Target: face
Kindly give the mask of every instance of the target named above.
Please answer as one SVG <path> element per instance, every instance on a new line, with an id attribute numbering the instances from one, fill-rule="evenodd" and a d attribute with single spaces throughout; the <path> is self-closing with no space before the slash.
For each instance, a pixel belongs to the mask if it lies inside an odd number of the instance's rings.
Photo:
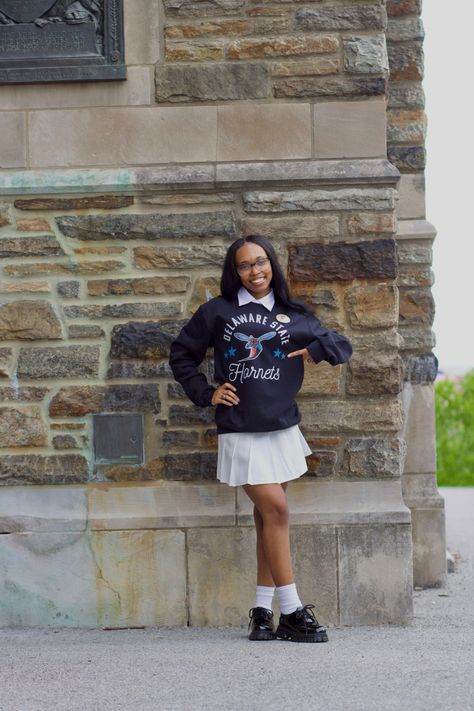
<path id="1" fill-rule="evenodd" d="M 268 259 L 267 255 L 264 249 L 260 246 L 251 242 L 247 242 L 235 252 L 235 264 L 242 284 L 255 298 L 260 299 L 271 291 L 272 270 L 270 261 L 268 260 L 265 265 L 259 266 L 253 263 L 258 259 Z M 240 265 L 253 264 L 251 269 L 244 271 L 238 269 Z"/>

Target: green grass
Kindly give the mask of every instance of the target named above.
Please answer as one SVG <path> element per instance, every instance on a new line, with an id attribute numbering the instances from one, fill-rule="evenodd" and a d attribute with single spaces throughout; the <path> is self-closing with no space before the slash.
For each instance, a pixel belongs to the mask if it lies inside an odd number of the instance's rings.
<path id="1" fill-rule="evenodd" d="M 437 478 L 439 486 L 474 486 L 474 368 L 458 381 L 446 380 L 438 381 L 435 386 L 436 428 L 437 465 Z"/>

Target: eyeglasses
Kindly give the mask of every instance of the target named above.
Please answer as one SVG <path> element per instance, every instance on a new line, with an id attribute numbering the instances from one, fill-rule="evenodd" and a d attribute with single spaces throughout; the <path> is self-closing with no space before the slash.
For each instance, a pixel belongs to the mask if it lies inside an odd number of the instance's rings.
<path id="1" fill-rule="evenodd" d="M 256 266 L 259 268 L 266 266 L 269 261 L 270 261 L 268 257 L 259 257 L 255 262 L 251 263 L 244 262 L 240 264 L 236 267 L 238 273 L 241 274 L 250 272 L 253 267 Z"/>

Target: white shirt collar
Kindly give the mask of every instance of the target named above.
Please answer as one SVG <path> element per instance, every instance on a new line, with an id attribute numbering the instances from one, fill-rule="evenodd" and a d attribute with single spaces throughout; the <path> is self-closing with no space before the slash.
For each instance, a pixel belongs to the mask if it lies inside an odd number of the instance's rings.
<path id="1" fill-rule="evenodd" d="M 275 303 L 275 299 L 274 294 L 272 289 L 267 295 L 260 299 L 256 299 L 246 288 L 242 286 L 238 293 L 238 303 L 240 307 L 249 303 L 255 303 L 264 306 L 270 312 L 273 308 Z"/>

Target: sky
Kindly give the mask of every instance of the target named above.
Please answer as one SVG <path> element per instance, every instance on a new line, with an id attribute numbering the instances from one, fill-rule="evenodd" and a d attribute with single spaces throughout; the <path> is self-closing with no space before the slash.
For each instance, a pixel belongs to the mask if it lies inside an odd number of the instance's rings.
<path id="1" fill-rule="evenodd" d="M 433 328 L 436 336 L 434 352 L 438 358 L 440 370 L 462 372 L 474 367 L 474 324 L 471 312 L 474 305 L 474 247 L 471 205 L 474 201 L 472 170 L 474 151 L 474 131 L 470 106 L 472 90 L 472 28 L 474 24 L 474 5 L 471 0 L 457 0 L 451 12 L 447 3 L 436 0 L 424 0 L 423 7 L 425 70 L 424 86 L 428 119 L 426 183 L 426 216 L 438 232 L 434 242 L 433 270 L 435 277 L 433 293 L 436 304 L 436 314 Z"/>

